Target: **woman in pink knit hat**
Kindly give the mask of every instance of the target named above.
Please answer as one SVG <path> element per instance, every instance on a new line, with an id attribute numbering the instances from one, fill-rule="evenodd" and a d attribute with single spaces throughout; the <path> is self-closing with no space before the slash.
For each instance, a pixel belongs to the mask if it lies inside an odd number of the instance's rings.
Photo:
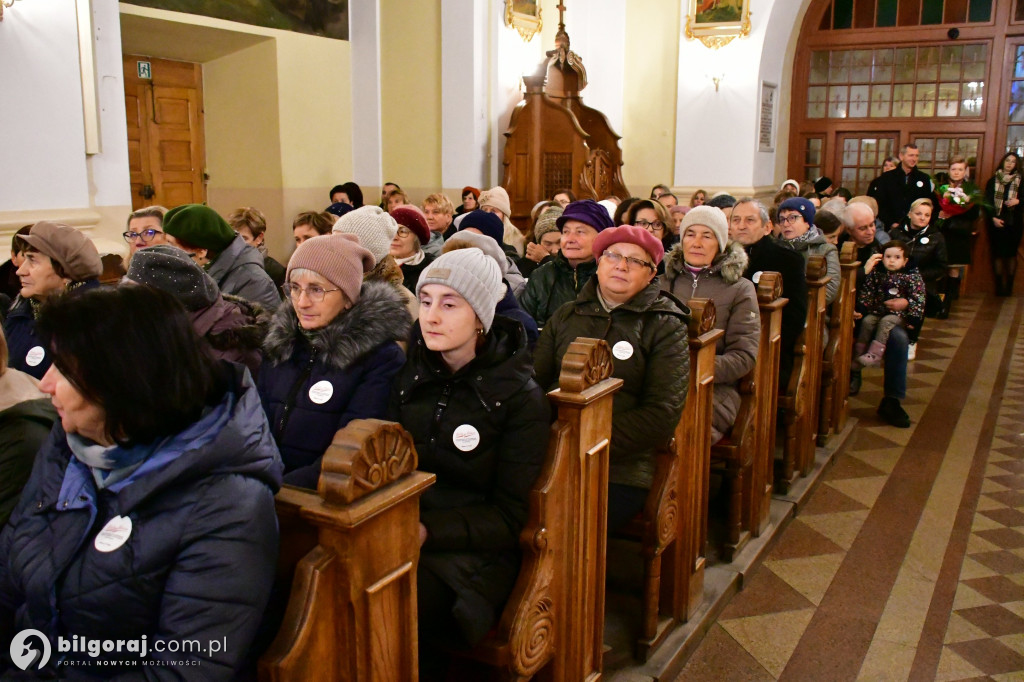
<path id="1" fill-rule="evenodd" d="M 273 317 L 264 346 L 264 361 L 258 376 L 258 390 L 285 466 L 285 482 L 315 489 L 319 478 L 321 460 L 335 433 L 353 419 L 385 417 L 392 379 L 406 360 L 398 342 L 407 338 L 412 322 L 403 299 L 393 286 L 384 281 L 364 281 L 363 276 L 375 266 L 375 258 L 353 235 L 338 233 L 310 238 L 298 247 L 289 262 L 283 293 L 286 298 Z"/>

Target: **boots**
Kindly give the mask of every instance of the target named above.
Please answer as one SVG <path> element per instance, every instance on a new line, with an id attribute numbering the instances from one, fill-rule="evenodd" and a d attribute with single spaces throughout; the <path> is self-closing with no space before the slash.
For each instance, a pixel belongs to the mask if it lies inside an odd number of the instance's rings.
<path id="1" fill-rule="evenodd" d="M 859 356 L 858 360 L 864 367 L 873 367 L 879 365 L 884 355 L 885 349 L 885 345 L 878 341 L 872 341 L 867 352 Z"/>

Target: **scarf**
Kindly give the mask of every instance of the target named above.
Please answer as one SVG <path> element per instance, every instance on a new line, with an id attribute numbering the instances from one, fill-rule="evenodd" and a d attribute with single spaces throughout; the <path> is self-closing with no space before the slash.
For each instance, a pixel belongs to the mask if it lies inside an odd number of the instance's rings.
<path id="1" fill-rule="evenodd" d="M 997 217 L 1002 209 L 1004 201 L 1017 197 L 1021 181 L 1021 176 L 1015 173 L 1008 177 L 1004 175 L 1002 168 L 996 172 L 994 179 L 994 206 Z"/>
<path id="2" fill-rule="evenodd" d="M 41 307 L 43 302 L 33 297 L 28 300 L 29 301 L 33 317 L 33 319 L 38 320 Z M 83 281 L 72 281 L 67 284 L 65 291 L 69 292 L 82 286 L 89 280 L 85 280 Z"/>
<path id="3" fill-rule="evenodd" d="M 67 433 L 67 442 L 75 457 L 89 468 L 98 489 L 103 489 L 130 476 L 149 457 L 155 452 L 165 439 L 159 438 L 150 443 L 126 448 L 117 445 L 103 446 L 74 433 Z"/>
<path id="4" fill-rule="evenodd" d="M 425 254 L 422 250 L 417 252 L 412 256 L 405 258 L 396 258 L 395 262 L 400 266 L 405 264 L 416 265 L 423 261 Z"/>
<path id="5" fill-rule="evenodd" d="M 803 234 L 792 239 L 782 239 L 790 243 L 795 243 L 808 242 L 813 239 L 818 238 L 823 236 L 823 234 L 817 226 L 812 224 L 809 228 L 808 231 Z"/>

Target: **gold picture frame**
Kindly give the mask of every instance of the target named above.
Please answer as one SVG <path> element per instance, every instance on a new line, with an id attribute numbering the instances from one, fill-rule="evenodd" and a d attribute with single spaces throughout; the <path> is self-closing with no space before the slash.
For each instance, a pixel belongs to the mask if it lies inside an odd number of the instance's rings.
<path id="1" fill-rule="evenodd" d="M 698 39 L 711 49 L 717 49 L 729 43 L 735 38 L 750 35 L 750 0 L 689 0 L 686 20 L 685 35 L 687 39 Z"/>
<path id="2" fill-rule="evenodd" d="M 525 42 L 530 42 L 534 36 L 541 31 L 542 26 L 540 0 L 505 0 L 505 25 L 516 29 Z"/>

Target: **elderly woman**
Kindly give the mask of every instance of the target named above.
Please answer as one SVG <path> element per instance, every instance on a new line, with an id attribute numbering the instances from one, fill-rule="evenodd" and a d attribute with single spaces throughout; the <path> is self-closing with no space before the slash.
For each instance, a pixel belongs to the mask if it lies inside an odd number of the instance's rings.
<path id="1" fill-rule="evenodd" d="M 760 316 L 754 285 L 742 276 L 749 260 L 741 242 L 729 240 L 728 224 L 722 211 L 713 207 L 701 206 L 689 210 L 681 225 L 682 241 L 666 257 L 665 275 L 660 286 L 686 303 L 692 298 L 711 299 L 715 304 L 717 328 L 726 332 L 719 338 L 716 349 L 714 403 L 712 423 L 712 442 L 717 442 L 730 431 L 740 408 L 739 380 L 755 366 L 760 338 Z"/>
<path id="2" fill-rule="evenodd" d="M 688 309 L 673 297 L 661 291 L 655 274 L 664 254 L 662 243 L 646 230 L 632 225 L 603 229 L 592 242 L 593 255 L 598 258 L 597 275 L 589 280 L 576 297 L 556 310 L 543 329 L 535 353 L 536 375 L 542 387 L 555 388 L 565 350 L 578 336 L 603 339 L 611 346 L 614 359 L 614 376 L 625 381 L 614 397 L 610 469 L 608 529 L 615 532 L 642 509 L 653 480 L 655 450 L 670 440 L 681 415 L 689 381 Z"/>
<path id="3" fill-rule="evenodd" d="M 420 303 L 420 321 L 413 331 L 408 361 L 395 381 L 390 416 L 400 422 L 414 438 L 421 470 L 434 473 L 438 480 L 421 496 L 420 531 L 421 552 L 417 580 L 422 658 L 438 650 L 438 643 L 464 648 L 477 644 L 496 623 L 515 582 L 520 563 L 519 536 L 527 518 L 529 494 L 546 455 L 550 418 L 548 400 L 535 380 L 522 326 L 494 312 L 504 292 L 497 263 L 478 249 L 471 248 L 443 254 L 425 270 L 416 288 Z"/>
<path id="4" fill-rule="evenodd" d="M 333 232 L 352 235 L 362 247 L 370 251 L 376 262 L 373 269 L 364 274 L 363 281 L 380 281 L 390 284 L 402 297 L 413 320 L 418 316 L 418 303 L 413 292 L 405 287 L 403 274 L 394 257 L 390 255 L 390 248 L 399 228 L 398 223 L 391 215 L 377 206 L 364 206 L 350 212 L 338 220 L 334 225 Z"/>
<path id="5" fill-rule="evenodd" d="M 479 199 L 480 209 L 498 216 L 502 220 L 504 229 L 503 234 L 503 243 L 515 249 L 514 257 L 523 257 L 525 253 L 526 238 L 520 229 L 510 221 L 512 211 L 509 196 L 506 190 L 499 185 L 481 193 Z"/>
<path id="6" fill-rule="evenodd" d="M 364 274 L 375 266 L 373 255 L 349 235 L 334 234 L 313 238 L 300 245 L 289 262 L 285 292 L 287 300 L 276 310 L 264 346 L 264 362 L 260 370 L 258 385 L 263 404 L 284 461 L 286 483 L 315 489 L 319 478 L 321 460 L 335 433 L 353 419 L 384 417 L 392 380 L 404 361 L 404 355 L 397 342 L 406 340 L 411 322 L 403 299 L 390 283 L 364 280 Z"/>
<path id="7" fill-rule="evenodd" d="M 480 207 L 478 201 L 480 194 L 480 189 L 471 186 L 467 186 L 462 189 L 461 196 L 461 203 L 455 212 L 455 215 L 461 215 L 467 212 L 479 209 Z"/>
<path id="8" fill-rule="evenodd" d="M 162 226 L 164 217 L 168 210 L 162 206 L 154 205 L 135 210 L 128 217 L 123 237 L 130 247 L 129 258 L 139 249 L 153 245 L 164 244 L 167 240 Z"/>
<path id="9" fill-rule="evenodd" d="M 21 282 L 21 289 L 4 321 L 3 327 L 9 349 L 8 365 L 40 380 L 52 363 L 49 349 L 36 338 L 35 328 L 38 311 L 42 303 L 54 295 L 76 289 L 86 289 L 99 286 L 98 278 L 103 272 L 102 261 L 94 244 L 83 233 L 69 226 L 45 221 L 34 224 L 28 235 L 18 235 L 14 237 L 24 244 L 24 259 L 17 272 Z"/>
<path id="10" fill-rule="evenodd" d="M 401 206 L 391 213 L 398 226 L 390 247 L 390 254 L 402 270 L 404 286 L 411 292 L 415 291 L 416 284 L 422 271 L 436 258 L 423 250 L 423 246 L 429 242 L 431 234 L 424 215 L 418 208 L 410 206 Z"/>
<path id="11" fill-rule="evenodd" d="M 95 639 L 145 643 L 142 651 L 69 652 L 50 658 L 53 678 L 89 661 L 107 676 L 140 677 L 139 662 L 171 671 L 178 660 L 202 670 L 203 680 L 235 680 L 242 671 L 271 591 L 278 550 L 278 531 L 273 497 L 280 484 L 281 461 L 248 371 L 208 356 L 179 303 L 167 293 L 147 287 L 103 287 L 46 302 L 39 318 L 40 336 L 55 360 L 40 384 L 61 418 L 41 450 L 20 500 L 0 538 L 0 632 L 36 628 L 52 641 L 80 633 Z M 224 647 L 183 650 L 175 646 L 186 640 L 224 641 Z"/>
<path id="12" fill-rule="evenodd" d="M 921 198 L 912 203 L 906 219 L 902 226 L 889 231 L 889 236 L 906 244 L 906 255 L 917 268 L 926 285 L 926 315 L 933 317 L 943 310 L 943 303 L 939 295 L 945 291 L 948 264 L 946 236 L 932 225 L 933 204 L 931 199 Z M 918 328 L 911 339 L 916 343 Z"/>
<path id="13" fill-rule="evenodd" d="M 790 198 L 781 203 L 778 208 L 778 220 L 781 230 L 780 243 L 802 255 L 806 262 L 811 255 L 822 255 L 826 258 L 827 274 L 831 279 L 826 286 L 826 303 L 830 305 L 839 293 L 841 271 L 837 247 L 827 241 L 819 228 L 814 225 L 816 209 L 811 200 L 806 198 Z"/>
<path id="14" fill-rule="evenodd" d="M 188 253 L 168 244 L 140 249 L 132 259 L 125 278 L 127 282 L 145 285 L 160 289 L 176 297 L 186 310 L 197 334 L 208 343 L 213 357 L 246 365 L 255 375 L 262 362 L 261 346 L 268 328 L 270 312 L 258 305 L 232 295 L 222 295 L 215 281 L 189 258 Z"/>

